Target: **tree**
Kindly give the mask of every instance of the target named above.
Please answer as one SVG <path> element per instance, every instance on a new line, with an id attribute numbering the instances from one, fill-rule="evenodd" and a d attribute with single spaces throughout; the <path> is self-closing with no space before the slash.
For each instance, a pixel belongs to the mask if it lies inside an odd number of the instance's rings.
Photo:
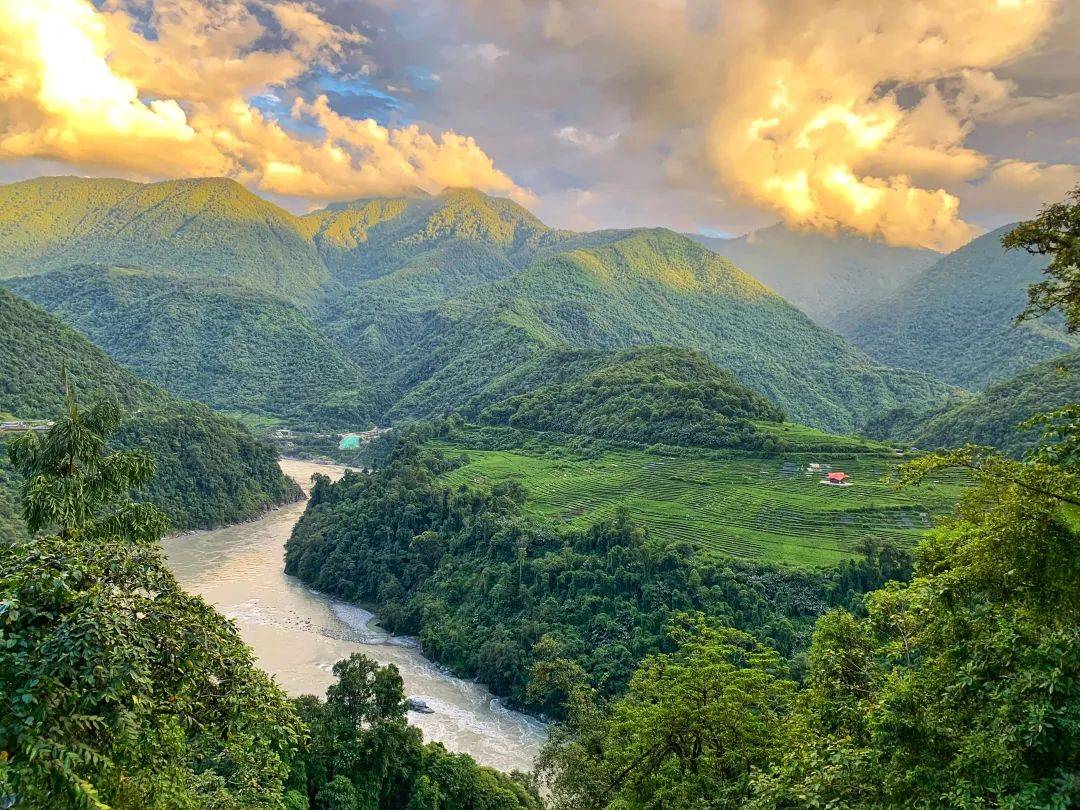
<path id="1" fill-rule="evenodd" d="M 1080 483 L 1073 464 L 1010 461 L 979 447 L 924 457 L 908 465 L 904 479 L 912 485 L 950 466 L 967 470 L 979 482 L 963 497 L 954 517 L 929 534 L 919 548 L 916 575 L 909 584 L 892 583 L 871 595 L 865 620 L 838 611 L 820 619 L 809 656 L 809 686 L 800 696 L 775 762 L 754 781 L 754 808 L 792 808 L 809 806 L 1068 807 L 1080 801 L 1080 536 L 1075 525 Z"/>
<path id="2" fill-rule="evenodd" d="M 82 412 L 76 405 L 65 372 L 66 412 L 44 436 L 29 430 L 9 444 L 9 456 L 14 466 L 25 478 L 21 495 L 23 514 L 30 532 L 56 531 L 61 537 L 123 535 L 134 538 L 157 540 L 168 527 L 164 517 L 150 505 L 130 503 L 129 493 L 147 482 L 154 474 L 153 462 L 148 455 L 138 452 L 106 452 L 106 440 L 120 425 L 122 413 L 116 402 L 102 402 Z"/>
<path id="3" fill-rule="evenodd" d="M 286 697 L 254 664 L 235 627 L 200 599 L 185 595 L 167 568 L 158 542 L 167 522 L 150 506 L 131 503 L 127 494 L 154 472 L 142 454 L 106 452 L 109 433 L 120 420 L 119 408 L 107 403 L 80 411 L 69 394 L 67 411 L 43 437 L 28 433 L 10 446 L 12 461 L 26 476 L 22 510 L 34 535 L 28 542 L 0 546 L 0 759 L 6 766 L 6 788 L 26 807 L 156 808 L 281 806 L 283 782 L 301 729 Z"/>
<path id="4" fill-rule="evenodd" d="M 557 807 L 741 807 L 746 799 L 751 772 L 767 763 L 795 688 L 780 657 L 743 632 L 710 626 L 700 617 L 682 615 L 670 631 L 676 652 L 647 657 L 634 675 L 627 694 L 600 711 L 586 702 L 563 726 L 556 729 L 537 766 L 548 778 Z"/>
<path id="5" fill-rule="evenodd" d="M 1080 186 L 1076 186 L 1063 202 L 1045 206 L 1039 216 L 1032 220 L 1021 223 L 1001 239 L 1005 249 L 1022 249 L 1034 255 L 1051 256 L 1051 262 L 1044 271 L 1046 279 L 1028 287 L 1028 307 L 1017 317 L 1018 322 L 1038 317 L 1056 309 L 1064 313 L 1069 332 L 1080 330 Z"/>

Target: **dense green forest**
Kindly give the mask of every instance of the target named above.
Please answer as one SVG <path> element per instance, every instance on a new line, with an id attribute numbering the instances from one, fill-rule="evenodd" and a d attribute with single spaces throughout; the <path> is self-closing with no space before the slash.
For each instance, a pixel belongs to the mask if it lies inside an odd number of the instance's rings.
<path id="1" fill-rule="evenodd" d="M 992 446 L 1018 459 L 1036 443 L 1038 435 L 1037 426 L 1022 427 L 1026 422 L 1038 414 L 1054 410 L 1080 401 L 1080 349 L 1037 364 L 1004 381 L 995 383 L 982 392 L 927 412 L 914 412 L 906 409 L 885 414 L 866 426 L 863 433 L 872 438 L 906 443 L 926 449 L 956 447 L 971 444 Z"/>
<path id="2" fill-rule="evenodd" d="M 166 393 L 121 367 L 74 330 L 36 306 L 0 287 L 0 410 L 26 418 L 45 419 L 55 414 L 63 402 L 60 369 L 66 368 L 72 384 L 81 395 L 92 401 L 111 397 L 129 409 L 164 404 L 170 399 Z"/>
<path id="3" fill-rule="evenodd" d="M 115 268 L 79 267 L 7 281 L 7 285 L 73 326 L 122 365 L 176 395 L 200 401 L 217 409 L 280 419 L 296 426 L 363 427 L 385 406 L 375 388 L 366 381 L 364 374 L 331 343 L 299 308 L 279 298 L 218 279 Z"/>
<path id="4" fill-rule="evenodd" d="M 464 188 L 394 199 L 363 199 L 297 218 L 226 180 L 195 180 L 143 185 L 119 181 L 49 178 L 4 186 L 0 195 L 0 276 L 80 329 L 120 361 L 171 391 L 232 411 L 329 426 L 436 416 L 461 409 L 538 357 L 568 350 L 609 350 L 649 343 L 698 350 L 803 424 L 847 433 L 884 410 L 905 406 L 922 409 L 945 401 L 949 388 L 924 375 L 884 367 L 812 321 L 736 267 L 688 238 L 658 228 L 577 234 L 550 229 L 519 205 Z"/>
<path id="5" fill-rule="evenodd" d="M 653 540 L 623 514 L 585 529 L 563 529 L 526 514 L 524 488 L 512 482 L 486 487 L 445 485 L 437 477 L 462 462 L 425 450 L 408 437 L 399 442 L 391 461 L 377 474 L 349 474 L 336 484 L 321 479 L 287 546 L 286 570 L 317 589 L 351 600 L 378 603 L 381 623 L 394 631 L 419 635 L 426 653 L 465 676 L 475 676 L 520 706 L 558 714 L 565 691 L 538 688 L 537 669 L 559 667 L 567 678 L 579 676 L 607 695 L 621 692 L 641 657 L 659 649 L 668 617 L 681 610 L 701 610 L 756 634 L 790 658 L 806 647 L 813 620 L 831 605 L 856 606 L 862 593 L 904 573 L 909 561 L 903 550 L 868 540 L 862 562 L 849 562 L 824 572 L 806 572 L 737 562 L 729 557 L 702 554 L 693 544 Z"/>
<path id="6" fill-rule="evenodd" d="M 753 421 L 783 421 L 783 412 L 763 397 L 740 384 L 732 374 L 720 370 L 699 354 L 690 351 L 657 347 L 642 347 L 604 355 L 600 363 L 590 363 L 594 368 L 575 377 L 572 361 L 565 364 L 562 376 L 570 381 L 551 383 L 487 406 L 478 416 L 479 421 L 530 429 L 579 434 L 638 443 L 757 449 L 776 442 L 755 428 Z"/>
<path id="7" fill-rule="evenodd" d="M 145 449 L 155 458 L 160 474 L 141 495 L 160 507 L 170 518 L 174 529 L 206 527 L 248 519 L 270 506 L 294 499 L 298 494 L 294 483 L 277 468 L 275 449 L 235 421 L 215 413 L 204 406 L 179 400 L 126 370 L 68 326 L 31 303 L 0 288 L 0 411 L 25 419 L 46 419 L 64 407 L 64 375 L 79 398 L 90 402 L 115 401 L 130 410 L 115 438 L 118 447 Z M 18 531 L 14 478 L 0 465 L 0 527 Z"/>
<path id="8" fill-rule="evenodd" d="M 585 685 L 567 698 L 568 722 L 555 729 L 539 763 L 557 808 L 699 806 L 769 808 L 844 807 L 1066 808 L 1080 803 L 1080 476 L 1080 405 L 1075 402 L 1036 419 L 1043 433 L 1022 462 L 976 446 L 917 457 L 904 466 L 899 483 L 920 487 L 957 468 L 975 479 L 950 518 L 928 533 L 918 547 L 912 579 L 887 583 L 864 600 L 865 613 L 833 608 L 817 621 L 803 670 L 796 671 L 759 639 L 699 612 L 678 614 L 669 625 L 668 648 L 648 657 L 636 670 L 625 693 L 612 699 Z M 1051 206 L 1008 238 L 1012 245 L 1053 257 L 1042 281 L 1029 290 L 1031 304 L 1021 321 L 1056 309 L 1076 329 L 1080 302 L 1080 266 L 1074 248 L 1080 235 L 1080 189 L 1067 204 Z"/>
<path id="9" fill-rule="evenodd" d="M 166 515 L 176 529 L 213 527 L 250 519 L 268 508 L 299 498 L 300 492 L 294 481 L 283 474 L 277 463 L 277 453 L 267 442 L 252 435 L 246 428 L 198 403 L 182 403 L 166 409 L 142 412 L 123 421 L 112 440 L 117 448 L 144 451 L 155 460 L 156 475 L 137 495 L 153 504 Z"/>
<path id="10" fill-rule="evenodd" d="M 970 390 L 980 390 L 994 382 L 1006 380 L 1034 364 L 1080 347 L 1080 337 L 1066 333 L 1060 313 L 1015 325 L 1015 317 L 1024 309 L 1026 285 L 1037 282 L 1046 260 L 1019 250 L 1006 251 L 1000 239 L 1015 226 L 1007 226 L 983 235 L 945 257 L 890 296 L 873 305 L 852 312 L 837 321 L 835 329 L 874 358 L 896 367 L 915 369 Z"/>
<path id="11" fill-rule="evenodd" d="M 423 742 L 419 730 L 408 725 L 402 679 L 394 666 L 383 668 L 358 653 L 333 668 L 338 680 L 323 700 L 312 696 L 293 701 L 258 667 L 232 624 L 199 598 L 187 595 L 168 571 L 159 541 L 168 519 L 153 506 L 127 501 L 128 493 L 153 486 L 154 466 L 151 457 L 139 451 L 108 452 L 109 437 L 121 424 L 121 411 L 112 403 L 86 408 L 71 406 L 47 435 L 26 433 L 10 446 L 13 466 L 29 480 L 24 504 L 33 543 L 0 544 L 0 772 L 0 792 L 8 806 L 63 808 L 280 808 L 284 810 L 377 808 L 538 809 L 541 801 L 529 779 L 478 766 L 472 759 Z"/>
<path id="12" fill-rule="evenodd" d="M 911 582 L 893 582 L 868 596 L 865 615 L 834 608 L 817 621 L 803 670 L 797 672 L 760 640 L 700 613 L 676 616 L 668 627 L 667 648 L 648 657 L 634 672 L 626 693 L 612 700 L 590 688 L 578 689 L 567 701 L 570 721 L 555 730 L 539 766 L 550 778 L 556 808 L 689 806 L 777 808 L 828 807 L 1071 807 L 1080 799 L 1080 600 L 1080 537 L 1077 533 L 1080 483 L 1075 466 L 1078 424 L 1074 415 L 1068 433 L 1070 450 L 1023 463 L 970 451 L 920 459 L 910 467 L 905 478 L 914 483 L 956 464 L 973 471 L 980 484 L 963 499 L 954 518 L 929 534 L 919 548 Z M 1065 467 L 1047 459 L 1073 458 Z"/>
<path id="13" fill-rule="evenodd" d="M 892 403 L 936 403 L 946 397 L 948 388 L 923 375 L 904 373 L 875 364 L 835 335 L 821 329 L 787 303 L 729 263 L 686 238 L 662 229 L 584 235 L 541 254 L 535 261 L 502 281 L 469 289 L 458 298 L 442 301 L 430 316 L 420 319 L 412 344 L 396 354 L 398 369 L 393 386 L 403 394 L 390 412 L 391 418 L 404 419 L 437 415 L 457 409 L 540 352 L 563 348 L 621 348 L 642 344 L 676 345 L 697 350 L 781 407 L 795 421 L 838 432 L 849 431 Z M 359 320 L 353 328 L 368 331 L 374 324 Z M 368 295 L 363 285 L 353 295 Z"/>

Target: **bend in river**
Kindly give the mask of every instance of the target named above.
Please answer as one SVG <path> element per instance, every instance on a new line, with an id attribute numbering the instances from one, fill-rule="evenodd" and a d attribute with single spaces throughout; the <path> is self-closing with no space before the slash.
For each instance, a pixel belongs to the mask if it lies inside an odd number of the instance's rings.
<path id="1" fill-rule="evenodd" d="M 449 750 L 471 754 L 477 761 L 504 770 L 530 770 L 547 733 L 544 723 L 504 707 L 486 688 L 474 682 L 456 678 L 423 656 L 415 639 L 391 636 L 376 625 L 370 612 L 316 592 L 283 573 L 284 545 L 306 505 L 302 501 L 269 513 L 255 522 L 170 537 L 164 543 L 171 568 L 184 588 L 201 596 L 238 624 L 242 637 L 254 650 L 260 666 L 272 674 L 290 695 L 322 694 L 333 681 L 332 664 L 359 651 L 383 664 L 395 664 L 401 672 L 407 695 L 426 701 L 433 714 L 409 713 L 409 721 L 422 729 L 425 739 L 441 741 Z M 336 479 L 344 472 L 341 467 L 294 460 L 282 460 L 282 469 L 306 488 L 316 471 Z"/>

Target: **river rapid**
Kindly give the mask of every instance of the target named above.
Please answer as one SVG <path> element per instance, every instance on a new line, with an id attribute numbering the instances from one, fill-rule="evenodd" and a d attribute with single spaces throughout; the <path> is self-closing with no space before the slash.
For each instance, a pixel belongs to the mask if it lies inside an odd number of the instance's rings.
<path id="1" fill-rule="evenodd" d="M 171 569 L 186 590 L 200 595 L 237 624 L 244 640 L 254 649 L 259 663 L 290 695 L 323 694 L 333 681 L 332 664 L 359 651 L 383 664 L 396 664 L 404 680 L 406 695 L 424 700 L 435 713 L 409 712 L 408 720 L 423 730 L 425 739 L 441 741 L 451 751 L 471 754 L 478 762 L 504 770 L 530 770 L 547 734 L 544 723 L 504 707 L 486 688 L 474 682 L 457 678 L 423 656 L 415 639 L 389 635 L 376 624 L 371 612 L 313 591 L 283 572 L 284 546 L 306 503 L 300 502 L 273 511 L 250 523 L 168 537 L 164 543 Z M 281 460 L 281 468 L 307 490 L 312 475 L 317 472 L 337 479 L 344 468 L 296 460 Z"/>

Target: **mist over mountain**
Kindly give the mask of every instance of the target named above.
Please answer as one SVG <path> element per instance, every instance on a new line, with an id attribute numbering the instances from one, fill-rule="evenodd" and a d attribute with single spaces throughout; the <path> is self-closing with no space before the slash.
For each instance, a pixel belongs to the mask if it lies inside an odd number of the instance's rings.
<path id="1" fill-rule="evenodd" d="M 890 246 L 881 240 L 874 240 L 841 229 L 831 234 L 791 229 L 781 222 L 737 238 L 717 238 L 695 234 L 690 237 L 722 255 L 801 309 L 819 324 L 834 329 L 843 329 L 838 320 L 842 314 L 876 302 L 934 263 L 942 255 L 929 249 Z"/>
<path id="2" fill-rule="evenodd" d="M 938 261 L 876 304 L 852 310 L 837 320 L 836 330 L 877 360 L 896 367 L 915 369 L 968 389 L 979 390 L 996 381 L 1007 379 L 1036 363 L 1080 347 L 1080 336 L 1066 333 L 1061 316 L 1053 314 L 1017 325 L 1014 320 L 1027 304 L 1026 288 L 1040 279 L 1047 260 L 1021 251 L 1005 251 L 1000 240 L 1013 226 L 1006 226 L 981 236 Z"/>

